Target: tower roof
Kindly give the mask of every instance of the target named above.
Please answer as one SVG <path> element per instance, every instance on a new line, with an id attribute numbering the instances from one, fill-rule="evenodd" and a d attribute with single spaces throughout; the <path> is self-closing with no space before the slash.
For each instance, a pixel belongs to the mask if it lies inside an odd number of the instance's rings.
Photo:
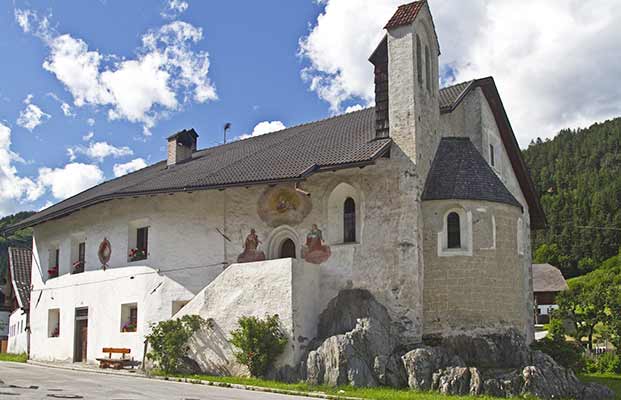
<path id="1" fill-rule="evenodd" d="M 425 184 L 422 200 L 449 200 L 453 199 L 470 200 L 480 200 L 507 204 L 522 208 L 522 206 L 506 187 L 478 151 L 469 138 L 455 137 L 443 137 L 440 142 Z"/>
<path id="2" fill-rule="evenodd" d="M 390 29 L 404 25 L 407 25 L 413 22 L 418 14 L 425 4 L 427 0 L 421 0 L 399 6 L 395 13 L 384 27 L 386 29 Z"/>

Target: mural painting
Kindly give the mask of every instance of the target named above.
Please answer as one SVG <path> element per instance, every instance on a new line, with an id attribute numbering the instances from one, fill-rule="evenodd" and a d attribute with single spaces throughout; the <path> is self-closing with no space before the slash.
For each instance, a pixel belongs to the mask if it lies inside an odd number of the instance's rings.
<path id="1" fill-rule="evenodd" d="M 111 257 L 112 249 L 111 250 L 111 245 L 107 238 L 104 238 L 102 242 L 100 244 L 98 250 L 98 257 L 102 265 L 102 269 L 104 269 L 105 270 Z"/>
<path id="2" fill-rule="evenodd" d="M 247 236 L 244 245 L 244 250 L 237 258 L 237 263 L 242 263 L 260 261 L 264 261 L 266 257 L 263 251 L 257 249 L 262 242 L 259 240 L 254 227 Z"/>
<path id="3" fill-rule="evenodd" d="M 331 254 L 330 247 L 324 244 L 322 232 L 315 223 L 313 224 L 311 229 L 306 238 L 306 243 L 302 250 L 302 256 L 307 262 L 315 264 L 320 264 L 328 260 Z"/>
<path id="4" fill-rule="evenodd" d="M 258 214 L 263 221 L 270 226 L 274 227 L 285 224 L 290 225 L 297 225 L 308 215 L 311 210 L 312 206 L 310 199 L 305 195 L 301 193 L 291 186 L 280 185 L 274 187 L 268 188 L 262 195 L 259 200 L 258 207 Z"/>

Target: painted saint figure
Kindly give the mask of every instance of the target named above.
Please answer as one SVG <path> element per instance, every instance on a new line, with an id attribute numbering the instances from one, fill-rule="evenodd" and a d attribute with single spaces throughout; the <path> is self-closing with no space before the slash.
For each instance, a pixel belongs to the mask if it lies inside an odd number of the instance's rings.
<path id="1" fill-rule="evenodd" d="M 322 232 L 315 223 L 313 224 L 311 229 L 306 238 L 306 244 L 303 248 L 302 255 L 307 262 L 315 264 L 320 264 L 326 261 L 330 257 L 331 253 L 329 246 L 325 245 L 324 242 Z"/>
<path id="2" fill-rule="evenodd" d="M 244 251 L 238 256 L 237 261 L 239 263 L 262 261 L 266 259 L 265 255 L 263 251 L 258 250 L 259 245 L 262 243 L 259 239 L 254 228 L 252 228 L 249 233 L 245 240 L 244 247 Z"/>

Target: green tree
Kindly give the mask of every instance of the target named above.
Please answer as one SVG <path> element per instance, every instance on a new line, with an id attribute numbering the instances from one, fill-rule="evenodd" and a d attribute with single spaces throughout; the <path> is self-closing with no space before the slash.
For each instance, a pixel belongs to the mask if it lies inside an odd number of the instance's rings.
<path id="1" fill-rule="evenodd" d="M 264 376 L 277 358 L 284 350 L 287 342 L 287 338 L 281 329 L 278 315 L 271 316 L 267 315 L 264 319 L 253 317 L 242 317 L 238 319 L 239 328 L 231 333 L 232 338 L 229 342 L 239 349 L 234 354 L 238 362 L 247 366 L 252 376 L 259 377 Z"/>

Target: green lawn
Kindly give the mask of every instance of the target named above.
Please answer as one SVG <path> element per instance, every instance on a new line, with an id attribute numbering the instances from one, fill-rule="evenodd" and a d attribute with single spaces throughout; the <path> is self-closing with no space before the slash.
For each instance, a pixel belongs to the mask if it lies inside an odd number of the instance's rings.
<path id="1" fill-rule="evenodd" d="M 496 398 L 485 396 L 447 396 L 435 393 L 416 392 L 409 390 L 402 390 L 387 388 L 364 388 L 342 387 L 336 388 L 324 386 L 317 387 L 302 383 L 289 384 L 275 381 L 271 381 L 252 378 L 230 377 L 199 375 L 177 375 L 168 379 L 185 379 L 191 381 L 207 381 L 214 384 L 220 384 L 224 386 L 227 384 L 235 384 L 267 388 L 273 389 L 276 391 L 294 391 L 310 393 L 313 392 L 320 392 L 336 396 L 383 400 L 443 400 L 452 399 L 491 400 Z M 615 400 L 621 400 L 621 375 L 609 374 L 584 374 L 579 377 L 585 382 L 593 382 L 608 386 L 615 391 L 616 395 Z M 156 372 L 155 374 L 160 376 L 164 374 Z"/>
<path id="2" fill-rule="evenodd" d="M 319 392 L 341 397 L 353 397 L 369 399 L 386 400 L 444 400 L 451 399 L 488 400 L 497 399 L 489 396 L 448 396 L 436 393 L 424 392 L 416 392 L 409 390 L 401 390 L 389 388 L 363 388 L 343 387 L 313 386 L 303 383 L 290 384 L 253 378 L 227 377 L 200 375 L 180 375 L 168 378 L 172 380 L 177 378 L 192 381 L 207 381 L 222 385 L 231 384 L 235 384 L 267 388 L 276 390 L 304 392 L 306 393 Z M 163 375 L 160 373 L 154 373 L 157 375 Z"/>
<path id="3" fill-rule="evenodd" d="M 5 361 L 16 362 L 25 363 L 27 360 L 27 355 L 26 353 L 18 354 L 4 353 L 0 353 L 0 361 Z"/>
<path id="4" fill-rule="evenodd" d="M 621 400 L 621 375 L 617 374 L 583 374 L 579 375 L 580 379 L 585 382 L 589 382 L 598 383 L 610 387 L 616 394 L 615 400 Z"/>

